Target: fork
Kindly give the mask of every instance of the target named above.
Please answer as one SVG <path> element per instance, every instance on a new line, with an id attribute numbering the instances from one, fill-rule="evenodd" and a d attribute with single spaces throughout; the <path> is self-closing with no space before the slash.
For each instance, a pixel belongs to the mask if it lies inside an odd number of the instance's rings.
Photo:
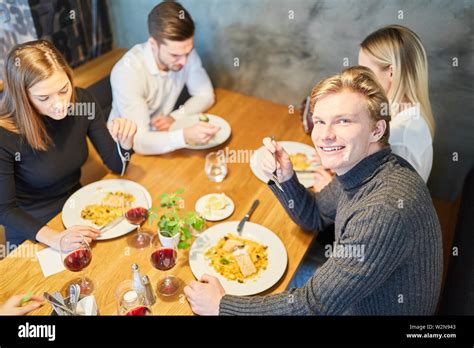
<path id="1" fill-rule="evenodd" d="M 276 142 L 274 136 L 271 136 L 271 140 L 273 144 L 275 147 L 275 153 L 274 151 L 273 156 L 275 163 L 275 170 L 272 174 L 272 179 L 277 187 L 283 192 L 285 192 L 284 191 L 280 183 L 276 174 L 277 172 L 277 168 L 276 149 Z"/>
<path id="2" fill-rule="evenodd" d="M 122 168 L 121 175 L 119 176 L 123 176 L 126 168 L 126 165 L 127 159 L 122 155 L 119 142 L 117 140 L 116 144 L 117 146 L 117 150 L 122 161 Z"/>

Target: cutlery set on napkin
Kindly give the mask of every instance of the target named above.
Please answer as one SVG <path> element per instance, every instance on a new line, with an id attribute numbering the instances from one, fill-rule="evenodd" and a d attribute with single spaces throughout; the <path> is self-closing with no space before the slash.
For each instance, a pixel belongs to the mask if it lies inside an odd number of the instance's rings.
<path id="1" fill-rule="evenodd" d="M 86 296 L 81 298 L 80 290 L 80 286 L 76 284 L 71 284 L 69 288 L 69 296 L 64 299 L 60 292 L 56 292 L 52 295 L 46 292 L 42 296 L 50 303 L 54 310 L 52 315 L 65 316 L 78 316 L 82 315 L 87 316 L 94 316 L 99 315 L 96 301 L 94 295 Z"/>

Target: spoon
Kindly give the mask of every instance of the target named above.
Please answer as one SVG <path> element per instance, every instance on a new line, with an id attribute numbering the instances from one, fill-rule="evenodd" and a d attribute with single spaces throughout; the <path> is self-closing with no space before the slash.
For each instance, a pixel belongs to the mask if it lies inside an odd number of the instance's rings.
<path id="1" fill-rule="evenodd" d="M 80 286 L 76 284 L 71 284 L 69 288 L 69 304 L 71 309 L 75 314 L 76 312 L 77 302 L 78 302 L 80 294 Z"/>

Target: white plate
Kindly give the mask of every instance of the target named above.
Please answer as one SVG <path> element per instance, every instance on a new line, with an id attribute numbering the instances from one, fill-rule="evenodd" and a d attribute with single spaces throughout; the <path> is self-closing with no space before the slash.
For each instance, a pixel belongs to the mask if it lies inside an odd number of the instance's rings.
<path id="1" fill-rule="evenodd" d="M 217 243 L 219 239 L 230 233 L 237 234 L 238 221 L 232 221 L 215 225 L 205 231 L 196 239 L 191 248 L 189 256 L 190 266 L 194 275 L 198 280 L 205 273 L 215 276 L 219 279 L 227 294 L 233 295 L 244 296 L 257 294 L 271 288 L 283 275 L 287 266 L 287 252 L 282 242 L 277 235 L 265 227 L 251 222 L 246 223 L 241 237 L 251 239 L 267 246 L 268 258 L 268 266 L 266 270 L 263 270 L 253 279 L 248 280 L 243 283 L 228 280 L 217 272 L 209 264 L 209 260 L 204 255 L 206 251 Z"/>
<path id="2" fill-rule="evenodd" d="M 231 126 L 227 121 L 220 117 L 215 115 L 210 114 L 206 114 L 209 119 L 209 123 L 218 126 L 222 128 L 219 131 L 207 144 L 201 145 L 186 145 L 186 148 L 191 149 L 199 150 L 204 149 L 208 149 L 223 144 L 230 137 L 231 133 Z M 171 125 L 170 130 L 176 130 L 192 126 L 199 122 L 199 114 L 193 115 L 186 116 L 177 120 Z"/>
<path id="3" fill-rule="evenodd" d="M 288 154 L 292 155 L 298 153 L 303 153 L 307 155 L 309 160 L 316 154 L 316 150 L 311 146 L 302 143 L 289 141 L 278 141 Z M 262 159 L 266 148 L 262 146 L 254 152 L 251 158 L 250 162 L 250 166 L 252 171 L 257 178 L 266 183 L 268 182 L 268 178 L 265 175 L 262 169 Z M 314 184 L 314 177 L 313 173 L 297 173 L 298 181 L 304 186 L 308 188 L 312 187 Z M 309 170 L 313 169 L 317 167 L 316 163 L 309 168 Z"/>
<path id="4" fill-rule="evenodd" d="M 226 195 L 227 206 L 223 210 L 217 211 L 212 211 L 211 213 L 205 214 L 201 213 L 205 210 L 205 206 L 209 198 L 216 195 L 221 195 L 218 193 L 213 193 L 200 197 L 195 204 L 195 210 L 204 217 L 207 221 L 218 221 L 223 220 L 231 216 L 235 208 L 234 203 L 231 198 Z"/>
<path id="5" fill-rule="evenodd" d="M 150 194 L 144 187 L 132 181 L 121 179 L 108 179 L 95 182 L 83 187 L 72 195 L 69 198 L 65 203 L 62 210 L 62 218 L 64 226 L 68 228 L 74 225 L 86 225 L 94 227 L 98 227 L 90 221 L 81 218 L 81 212 L 88 204 L 100 203 L 104 196 L 104 192 L 121 191 L 125 191 L 134 195 L 138 202 L 146 198 L 146 202 L 141 202 L 141 204 L 151 207 L 152 201 Z M 129 223 L 124 219 L 119 224 L 100 235 L 97 239 L 102 240 L 110 239 L 122 236 L 136 229 L 136 226 Z M 144 196 L 138 192 L 144 192 Z"/>

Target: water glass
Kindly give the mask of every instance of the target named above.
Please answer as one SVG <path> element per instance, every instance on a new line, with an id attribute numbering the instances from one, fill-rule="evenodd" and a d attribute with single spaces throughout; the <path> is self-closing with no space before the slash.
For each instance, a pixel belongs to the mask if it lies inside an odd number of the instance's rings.
<path id="1" fill-rule="evenodd" d="M 227 165 L 225 157 L 223 151 L 217 152 L 211 152 L 206 156 L 205 161 L 205 171 L 210 181 L 215 182 L 222 182 L 227 174 Z"/>

